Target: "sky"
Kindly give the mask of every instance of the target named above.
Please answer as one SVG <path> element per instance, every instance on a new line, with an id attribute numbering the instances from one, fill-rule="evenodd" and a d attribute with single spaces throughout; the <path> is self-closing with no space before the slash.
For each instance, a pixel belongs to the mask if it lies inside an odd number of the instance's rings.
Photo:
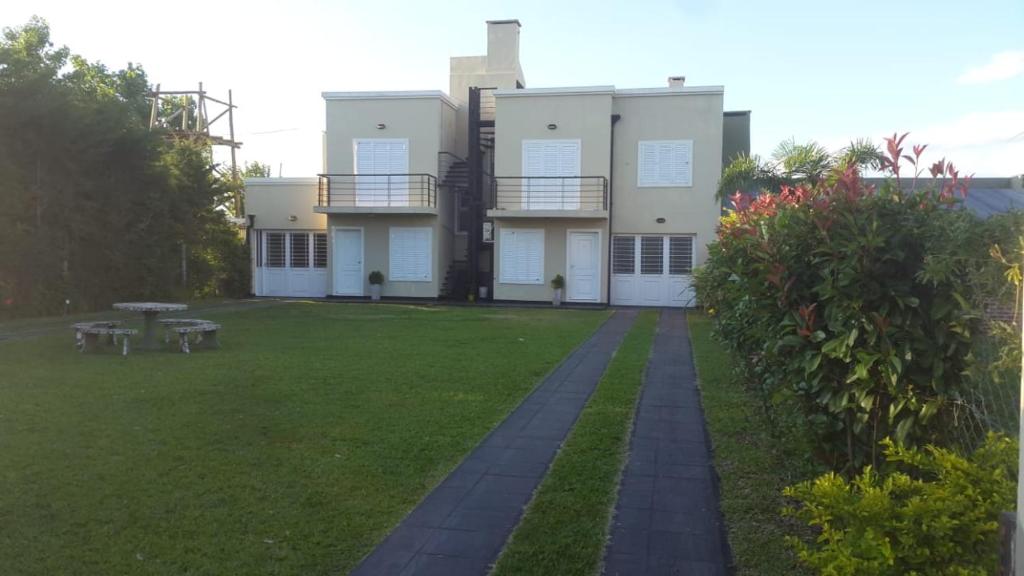
<path id="1" fill-rule="evenodd" d="M 686 75 L 688 85 L 724 85 L 726 110 L 752 110 L 752 152 L 767 157 L 782 140 L 815 141 L 836 150 L 858 136 L 880 140 L 893 132 L 910 132 L 906 142 L 930 145 L 924 156 L 930 162 L 944 156 L 978 177 L 1024 174 L 1024 0 L 800 2 L 747 0 L 517 1 L 422 1 L 404 0 L 236 2 L 178 0 L 172 3 L 37 0 L 0 2 L 0 27 L 21 26 L 34 14 L 50 22 L 53 42 L 116 70 L 131 62 L 143 65 L 151 81 L 166 89 L 192 89 L 201 81 L 211 96 L 225 98 L 231 88 L 236 105 L 236 138 L 243 142 L 239 160 L 269 163 L 275 176 L 311 176 L 320 171 L 324 114 L 323 91 L 448 89 L 449 57 L 486 53 L 486 20 L 516 18 L 522 22 L 520 51 L 527 87 L 614 85 L 620 88 L 664 86 L 669 75 Z"/>

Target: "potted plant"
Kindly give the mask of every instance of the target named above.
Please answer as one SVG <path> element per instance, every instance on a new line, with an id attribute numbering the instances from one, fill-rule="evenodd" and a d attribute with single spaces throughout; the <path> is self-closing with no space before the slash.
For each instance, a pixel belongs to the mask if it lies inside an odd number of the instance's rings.
<path id="1" fill-rule="evenodd" d="M 370 284 L 371 294 L 371 299 L 378 302 L 381 298 L 381 286 L 384 282 L 384 274 L 378 270 L 374 270 L 369 275 L 368 279 Z"/>
<path id="2" fill-rule="evenodd" d="M 557 274 L 551 281 L 551 286 L 554 290 L 552 302 L 553 306 L 560 306 L 562 299 L 562 294 L 565 284 L 564 278 L 561 274 Z"/>

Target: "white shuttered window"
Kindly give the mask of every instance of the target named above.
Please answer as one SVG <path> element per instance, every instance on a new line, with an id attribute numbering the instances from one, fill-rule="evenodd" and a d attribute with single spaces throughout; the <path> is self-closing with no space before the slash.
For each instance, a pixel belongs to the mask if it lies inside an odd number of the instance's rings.
<path id="1" fill-rule="evenodd" d="M 523 182 L 522 208 L 527 209 L 579 209 L 579 178 L 581 170 L 581 140 L 564 140 L 542 139 L 540 140 L 522 140 L 522 176 L 527 177 Z"/>
<path id="2" fill-rule="evenodd" d="M 409 139 L 355 139 L 353 143 L 354 149 L 354 171 L 356 175 L 356 206 L 408 206 L 408 176 L 403 176 L 409 172 Z"/>
<path id="3" fill-rule="evenodd" d="M 407 228 L 391 227 L 389 233 L 389 281 L 411 281 L 428 282 L 432 280 L 432 229 L 428 227 L 418 228 Z"/>
<path id="4" fill-rule="evenodd" d="M 525 229 L 503 228 L 500 234 L 500 282 L 512 284 L 544 284 L 544 231 L 540 229 Z"/>
<path id="5" fill-rule="evenodd" d="M 692 187 L 692 172 L 693 140 L 660 140 L 658 141 L 640 141 L 638 147 L 638 187 Z"/>

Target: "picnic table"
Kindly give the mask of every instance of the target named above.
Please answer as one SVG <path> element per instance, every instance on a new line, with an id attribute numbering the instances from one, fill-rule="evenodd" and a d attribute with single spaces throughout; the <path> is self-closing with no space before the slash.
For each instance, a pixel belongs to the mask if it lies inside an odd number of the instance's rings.
<path id="1" fill-rule="evenodd" d="M 125 302 L 123 303 L 115 303 L 112 307 L 116 310 L 142 312 L 144 318 L 143 339 L 140 348 L 152 350 L 158 349 L 162 346 L 157 337 L 157 316 L 163 312 L 172 312 L 188 310 L 188 305 L 177 303 L 145 302 Z"/>

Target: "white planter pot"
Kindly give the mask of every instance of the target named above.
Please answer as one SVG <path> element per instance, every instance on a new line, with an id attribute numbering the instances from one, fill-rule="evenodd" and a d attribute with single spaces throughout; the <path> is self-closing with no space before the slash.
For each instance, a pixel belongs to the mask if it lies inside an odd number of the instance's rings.
<path id="1" fill-rule="evenodd" d="M 486 300 L 488 296 L 488 287 L 486 286 L 479 286 L 478 289 L 479 295 L 479 299 L 484 300 Z"/>
<path id="2" fill-rule="evenodd" d="M 562 289 L 555 289 L 552 301 L 553 306 L 560 306 L 562 299 Z"/>
<path id="3" fill-rule="evenodd" d="M 370 287 L 371 299 L 374 301 L 379 301 L 381 298 L 381 293 L 382 287 L 378 284 L 371 284 Z"/>

